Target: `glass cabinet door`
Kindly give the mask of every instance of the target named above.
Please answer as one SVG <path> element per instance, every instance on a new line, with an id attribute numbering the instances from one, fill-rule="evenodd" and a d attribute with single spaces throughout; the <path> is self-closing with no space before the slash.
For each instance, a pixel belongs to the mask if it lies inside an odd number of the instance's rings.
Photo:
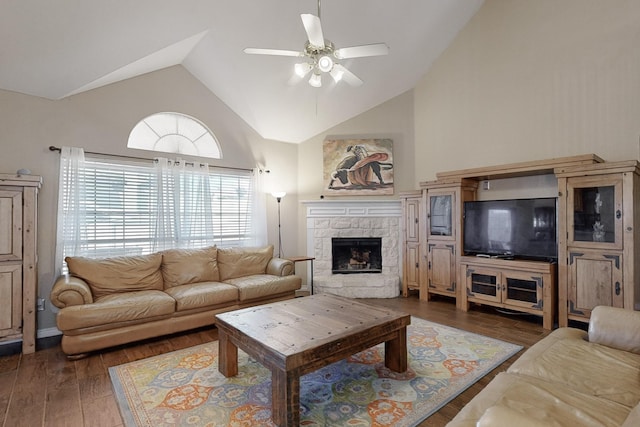
<path id="1" fill-rule="evenodd" d="M 428 229 L 429 237 L 436 237 L 440 236 L 444 238 L 453 238 L 455 234 L 453 217 L 454 215 L 454 193 L 450 192 L 444 193 L 429 194 L 427 203 L 429 211 L 428 212 Z"/>
<path id="2" fill-rule="evenodd" d="M 569 178 L 567 187 L 568 193 L 567 207 L 568 241 L 570 246 L 621 248 L 621 236 L 623 220 L 622 201 L 622 181 L 618 178 L 607 179 L 600 177 L 595 180 L 591 177 Z"/>

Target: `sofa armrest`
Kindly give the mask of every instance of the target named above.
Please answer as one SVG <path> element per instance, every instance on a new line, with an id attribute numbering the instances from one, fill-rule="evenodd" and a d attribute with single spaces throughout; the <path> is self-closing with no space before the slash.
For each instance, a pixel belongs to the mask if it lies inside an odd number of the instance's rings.
<path id="1" fill-rule="evenodd" d="M 505 406 L 497 405 L 487 409 L 477 423 L 475 427 L 510 427 L 514 426 L 523 427 L 544 427 L 549 426 L 549 424 L 530 417 L 520 412 Z"/>
<path id="2" fill-rule="evenodd" d="M 285 259 L 274 257 L 269 262 L 266 269 L 266 274 L 274 275 L 279 276 L 286 276 L 294 274 L 294 264 L 292 261 Z"/>
<path id="3" fill-rule="evenodd" d="M 67 274 L 59 277 L 55 282 L 50 295 L 51 302 L 58 308 L 62 308 L 70 306 L 88 304 L 93 303 L 93 297 L 89 285 L 82 279 Z"/>
<path id="4" fill-rule="evenodd" d="M 638 311 L 606 306 L 597 306 L 592 311 L 590 319 L 588 331 L 589 341 L 610 347 L 635 353 L 640 354 L 640 312 Z"/>

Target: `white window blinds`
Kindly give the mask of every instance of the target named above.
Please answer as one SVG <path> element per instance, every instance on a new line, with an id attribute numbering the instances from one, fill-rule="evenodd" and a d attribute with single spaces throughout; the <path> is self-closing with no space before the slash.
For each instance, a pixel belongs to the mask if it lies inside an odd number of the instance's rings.
<path id="1" fill-rule="evenodd" d="M 70 175 L 65 170 L 65 162 L 61 162 L 61 214 L 76 224 L 62 226 L 63 235 L 59 237 L 64 248 L 63 256 L 71 255 L 93 257 L 145 254 L 168 248 L 202 247 L 211 245 L 230 246 L 242 245 L 250 239 L 251 227 L 252 179 L 249 171 L 213 170 L 204 165 L 189 166 L 179 161 L 164 161 L 163 166 L 147 164 L 131 164 L 87 157 L 75 173 Z M 74 232 L 64 233 L 66 229 Z"/>

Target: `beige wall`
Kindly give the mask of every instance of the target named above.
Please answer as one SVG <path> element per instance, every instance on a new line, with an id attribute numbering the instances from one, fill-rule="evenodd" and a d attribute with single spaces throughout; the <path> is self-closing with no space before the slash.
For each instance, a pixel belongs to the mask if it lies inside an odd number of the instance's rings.
<path id="1" fill-rule="evenodd" d="M 594 153 L 609 161 L 635 159 L 639 157 L 640 115 L 640 4 L 637 0 L 488 0 L 415 88 L 416 183 L 434 178 L 436 172 L 547 158 Z"/>
<path id="2" fill-rule="evenodd" d="M 20 168 L 28 168 L 34 174 L 43 176 L 44 183 L 39 198 L 38 242 L 39 268 L 39 295 L 47 300 L 47 309 L 39 314 L 39 330 L 55 326 L 54 314 L 47 298 L 55 278 L 53 263 L 55 244 L 59 154 L 48 150 L 49 145 L 82 147 L 87 151 L 153 158 L 155 153 L 125 148 L 129 132 L 138 121 L 154 112 L 175 111 L 194 116 L 203 122 L 214 132 L 221 143 L 224 159 L 220 161 L 207 160 L 210 164 L 249 168 L 259 163 L 274 171 L 266 181 L 268 187 L 272 177 L 282 182 L 294 183 L 296 175 L 297 149 L 296 145 L 264 140 L 182 67 L 176 66 L 81 94 L 59 101 L 54 101 L 0 90 L 0 144 L 2 151 L 0 158 L 0 173 L 13 173 Z M 277 214 L 274 205 L 268 204 L 269 242 L 277 242 Z M 295 219 L 295 207 L 283 207 L 283 217 Z M 297 236 L 283 236 L 283 246 L 294 247 Z"/>

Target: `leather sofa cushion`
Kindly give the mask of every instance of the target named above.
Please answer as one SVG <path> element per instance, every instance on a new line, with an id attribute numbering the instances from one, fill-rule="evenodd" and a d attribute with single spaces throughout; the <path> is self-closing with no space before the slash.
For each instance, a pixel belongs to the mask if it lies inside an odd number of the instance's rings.
<path id="1" fill-rule="evenodd" d="M 293 275 L 284 277 L 262 274 L 226 280 L 226 282 L 237 287 L 239 292 L 239 298 L 240 302 L 244 302 L 256 299 L 261 299 L 282 293 L 295 291 L 301 287 L 301 278 Z"/>
<path id="2" fill-rule="evenodd" d="M 160 268 L 162 260 L 162 253 L 156 253 L 142 256 L 128 256 L 99 259 L 93 259 L 81 257 L 65 257 L 71 275 L 76 276 L 86 281 L 91 289 L 94 298 L 115 293 L 146 290 L 163 290 L 163 280 Z"/>
<path id="3" fill-rule="evenodd" d="M 186 284 L 202 282 L 214 282 L 219 281 L 219 273 L 217 259 L 217 248 L 214 246 L 200 249 L 171 249 L 162 252 L 162 263 L 161 268 L 165 289 Z"/>
<path id="4" fill-rule="evenodd" d="M 112 328 L 120 324 L 172 315 L 175 311 L 175 300 L 164 292 L 155 290 L 147 290 L 143 291 L 131 291 L 123 293 L 107 295 L 97 299 L 94 303 L 67 307 L 59 312 L 56 318 L 58 329 L 66 333 L 73 330 L 108 325 Z"/>
<path id="5" fill-rule="evenodd" d="M 616 307 L 602 306 L 598 306 L 593 309 L 591 314 L 588 333 L 590 342 L 596 343 L 610 347 L 640 354 L 640 314 L 636 311 Z"/>
<path id="6" fill-rule="evenodd" d="M 218 282 L 205 282 L 178 286 L 177 285 L 164 291 L 176 300 L 176 311 L 182 311 L 206 307 L 210 307 L 222 304 L 236 303 L 238 299 L 238 289 L 231 285 Z"/>
<path id="7" fill-rule="evenodd" d="M 613 401 L 632 408 L 640 399 L 640 355 L 589 342 L 586 340 L 587 332 L 574 328 L 559 328 L 534 345 L 509 367 L 508 372 L 538 377 L 552 384 L 560 384 L 593 396 Z"/>
<path id="8" fill-rule="evenodd" d="M 548 423 L 537 420 L 509 407 L 498 405 L 488 408 L 478 422 L 476 427 L 550 427 Z"/>
<path id="9" fill-rule="evenodd" d="M 268 245 L 270 246 L 257 248 L 253 247 L 218 248 L 218 263 L 220 275 L 220 281 L 226 282 L 230 279 L 258 274 L 264 274 L 268 263 L 273 256 L 273 245 Z"/>
<path id="10" fill-rule="evenodd" d="M 528 376 L 502 372 L 498 375 L 457 414 L 447 427 L 475 427 L 487 408 L 498 405 L 508 407 L 532 420 L 551 427 L 572 426 L 588 427 L 617 426 L 622 424 L 630 412 L 631 408 L 609 400 L 583 393 L 560 384 Z M 585 371 L 583 375 L 590 374 Z M 516 426 L 520 424 L 510 424 Z"/>

